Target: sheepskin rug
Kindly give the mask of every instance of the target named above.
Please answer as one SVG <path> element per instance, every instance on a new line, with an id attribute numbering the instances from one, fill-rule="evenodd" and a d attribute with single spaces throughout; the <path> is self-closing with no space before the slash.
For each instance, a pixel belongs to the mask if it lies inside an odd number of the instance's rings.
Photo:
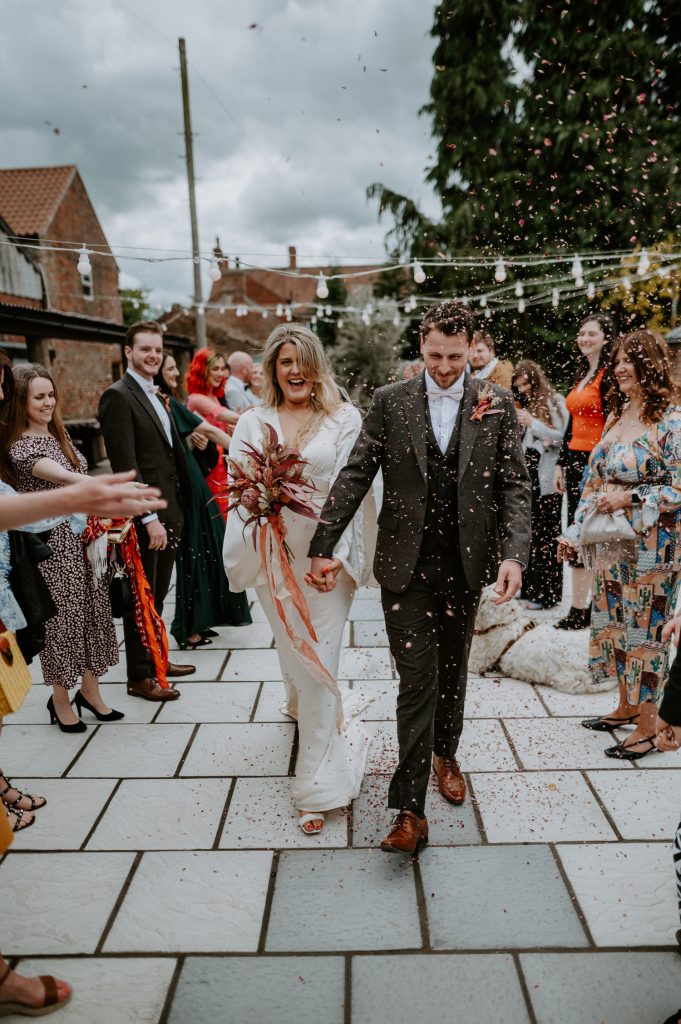
<path id="1" fill-rule="evenodd" d="M 551 622 L 536 622 L 515 599 L 499 607 L 492 602 L 493 592 L 489 587 L 483 593 L 476 620 L 475 631 L 469 659 L 469 672 L 476 675 L 499 675 L 531 683 L 547 685 L 566 693 L 575 694 L 602 692 L 612 686 L 594 685 L 588 671 L 588 650 L 589 630 L 569 631 L 556 630 Z"/>

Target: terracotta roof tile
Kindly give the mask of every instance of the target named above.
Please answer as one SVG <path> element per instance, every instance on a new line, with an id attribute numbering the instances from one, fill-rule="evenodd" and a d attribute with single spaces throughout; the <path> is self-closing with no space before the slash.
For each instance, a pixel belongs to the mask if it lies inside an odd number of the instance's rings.
<path id="1" fill-rule="evenodd" d="M 73 165 L 33 168 L 11 169 L 0 169 L 0 213 L 18 236 L 45 236 L 62 198 L 78 169 Z"/>

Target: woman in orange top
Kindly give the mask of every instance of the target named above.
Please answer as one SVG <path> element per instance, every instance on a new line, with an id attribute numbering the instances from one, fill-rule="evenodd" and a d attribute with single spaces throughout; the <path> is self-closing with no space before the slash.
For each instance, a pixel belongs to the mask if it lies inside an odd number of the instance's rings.
<path id="1" fill-rule="evenodd" d="M 219 400 L 224 391 L 224 383 L 227 371 L 224 356 L 208 348 L 201 348 L 194 354 L 186 379 L 185 384 L 188 395 L 187 408 L 213 425 L 231 433 L 238 418 L 237 414 L 224 407 Z M 211 491 L 216 497 L 216 502 L 224 518 L 227 514 L 228 498 L 226 493 L 227 473 L 224 449 L 218 446 L 218 460 L 206 478 L 206 482 Z"/>
<path id="2" fill-rule="evenodd" d="M 606 419 L 605 397 L 608 387 L 606 372 L 612 342 L 616 332 L 612 318 L 603 314 L 595 314 L 584 319 L 579 326 L 576 341 L 580 356 L 572 390 L 567 394 L 566 403 L 570 417 L 559 455 L 555 482 L 558 493 L 567 493 L 568 524 L 572 522 L 580 500 L 585 470 L 592 450 L 600 440 Z M 587 628 L 590 623 L 590 601 L 591 577 L 580 561 L 575 559 L 572 569 L 572 605 L 568 614 L 556 624 L 556 628 L 572 630 Z"/>

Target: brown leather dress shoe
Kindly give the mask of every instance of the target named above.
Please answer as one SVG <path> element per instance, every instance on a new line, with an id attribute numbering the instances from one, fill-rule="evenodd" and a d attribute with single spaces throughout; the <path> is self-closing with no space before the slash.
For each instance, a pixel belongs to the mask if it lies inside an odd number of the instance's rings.
<path id="1" fill-rule="evenodd" d="M 456 758 L 452 757 L 440 757 L 434 754 L 433 761 L 433 768 L 437 778 L 439 791 L 448 802 L 458 805 L 463 803 L 465 799 L 467 788 L 466 782 L 458 765 Z"/>
<path id="2" fill-rule="evenodd" d="M 190 675 L 196 672 L 196 666 L 173 663 L 169 662 L 167 667 L 166 676 L 169 678 L 181 677 Z"/>
<path id="3" fill-rule="evenodd" d="M 166 688 L 161 687 L 156 679 L 152 677 L 148 677 L 138 681 L 129 681 L 127 685 L 127 691 L 128 695 L 139 697 L 146 700 L 157 702 L 176 700 L 180 697 L 180 692 L 170 687 Z"/>
<path id="4" fill-rule="evenodd" d="M 396 815 L 391 832 L 381 843 L 381 849 L 386 852 L 395 852 L 413 854 L 428 843 L 428 823 L 426 817 L 421 818 L 411 811 L 403 810 Z"/>

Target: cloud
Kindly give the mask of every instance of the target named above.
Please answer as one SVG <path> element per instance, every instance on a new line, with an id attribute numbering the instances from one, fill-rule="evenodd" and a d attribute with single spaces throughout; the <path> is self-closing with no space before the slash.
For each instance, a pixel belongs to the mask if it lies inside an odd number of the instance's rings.
<path id="1" fill-rule="evenodd" d="M 431 212 L 438 206 L 422 179 L 431 145 L 428 119 L 417 116 L 429 93 L 432 43 L 428 36 L 434 4 L 400 0 L 241 0 L 239 4 L 199 0 L 190 6 L 179 0 L 64 0 L 58 5 L 44 5 L 38 19 L 32 7 L 0 0 L 4 26 L 3 70 L 15 100 L 0 109 L 0 144 L 7 164 L 22 166 L 76 162 L 111 243 L 182 250 L 190 247 L 177 44 L 180 34 L 187 39 L 201 243 L 207 250 L 219 234 L 224 250 L 266 254 L 251 261 L 273 265 L 284 260 L 289 243 L 314 257 L 381 257 L 387 225 L 378 223 L 376 205 L 365 200 L 366 186 L 377 180 L 413 196 Z M 158 301 L 183 301 L 192 289 L 191 264 L 179 262 L 156 264 L 119 260 L 122 270 L 149 287 Z"/>

